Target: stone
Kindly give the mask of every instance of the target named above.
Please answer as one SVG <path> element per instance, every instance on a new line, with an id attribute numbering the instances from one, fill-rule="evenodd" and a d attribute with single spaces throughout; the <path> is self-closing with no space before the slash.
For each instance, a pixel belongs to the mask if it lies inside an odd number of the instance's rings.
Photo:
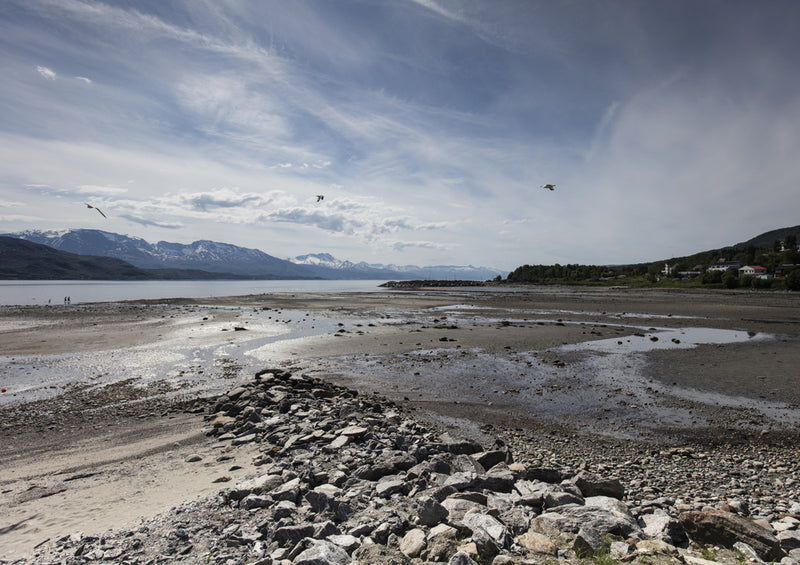
<path id="1" fill-rule="evenodd" d="M 589 508 L 595 508 L 605 510 L 616 515 L 630 517 L 630 512 L 628 506 L 622 501 L 615 498 L 604 496 L 595 496 L 591 497 L 587 497 L 584 501 L 584 505 Z"/>
<path id="2" fill-rule="evenodd" d="M 254 494 L 250 494 L 239 503 L 245 508 L 249 510 L 251 509 L 268 507 L 274 503 L 274 501 L 272 498 Z"/>
<path id="3" fill-rule="evenodd" d="M 352 554 L 353 560 L 352 565 L 411 565 L 411 560 L 397 549 L 391 548 L 378 544 L 363 545 Z"/>
<path id="4" fill-rule="evenodd" d="M 402 492 L 406 486 L 406 482 L 402 479 L 394 479 L 387 480 L 381 479 L 377 484 L 375 488 L 377 495 L 384 498 L 387 498 L 396 493 Z"/>
<path id="5" fill-rule="evenodd" d="M 233 500 L 239 500 L 250 494 L 262 494 L 280 486 L 283 482 L 282 476 L 279 474 L 266 473 L 254 478 L 241 481 L 236 485 L 230 495 Z"/>
<path id="6" fill-rule="evenodd" d="M 578 557 L 582 558 L 589 558 L 605 550 L 609 549 L 610 542 L 607 541 L 600 532 L 590 527 L 581 527 L 578 532 L 574 540 L 572 547 Z"/>
<path id="7" fill-rule="evenodd" d="M 350 437 L 346 435 L 340 435 L 330 442 L 327 447 L 329 451 L 337 451 L 341 449 L 347 445 L 350 441 Z"/>
<path id="8" fill-rule="evenodd" d="M 609 533 L 625 538 L 633 536 L 639 537 L 643 535 L 637 521 L 628 513 L 624 514 L 597 507 L 569 504 L 547 512 L 535 518 L 532 522 L 532 527 L 536 525 L 544 529 L 534 529 L 549 536 L 553 529 L 559 532 L 577 533 L 581 527 L 591 528 L 603 534 Z"/>
<path id="9" fill-rule="evenodd" d="M 572 481 L 580 490 L 583 497 L 606 496 L 622 500 L 625 495 L 624 487 L 618 479 L 608 479 L 602 478 L 592 473 L 581 471 Z"/>
<path id="10" fill-rule="evenodd" d="M 483 511 L 487 510 L 486 506 L 472 500 L 457 498 L 450 496 L 440 504 L 447 512 L 447 517 L 452 522 L 461 522 L 468 512 L 475 510 L 479 511 Z"/>
<path id="11" fill-rule="evenodd" d="M 255 441 L 256 437 L 256 434 L 247 434 L 233 439 L 232 438 L 231 443 L 233 446 L 237 446 L 242 445 Z"/>
<path id="12" fill-rule="evenodd" d="M 304 497 L 311 507 L 312 511 L 318 513 L 323 512 L 332 508 L 333 498 L 329 493 L 324 490 L 319 490 L 315 489 L 308 492 L 304 495 Z"/>
<path id="13" fill-rule="evenodd" d="M 453 555 L 448 562 L 448 565 L 478 565 L 465 551 L 459 551 Z"/>
<path id="14" fill-rule="evenodd" d="M 341 547 L 349 553 L 355 551 L 361 544 L 360 540 L 354 536 L 347 534 L 335 534 L 327 537 L 327 540 Z"/>
<path id="15" fill-rule="evenodd" d="M 473 512 L 465 516 L 462 520 L 464 524 L 475 532 L 475 530 L 484 530 L 494 542 L 501 548 L 506 548 L 510 546 L 510 539 L 506 527 L 496 518 L 490 515 Z"/>
<path id="16" fill-rule="evenodd" d="M 401 552 L 409 557 L 418 557 L 420 553 L 424 550 L 427 544 L 425 531 L 419 528 L 415 528 L 408 531 L 402 539 L 399 545 L 399 549 Z"/>
<path id="17" fill-rule="evenodd" d="M 517 543 L 525 549 L 532 552 L 546 555 L 555 556 L 558 554 L 558 547 L 550 539 L 550 538 L 540 533 L 528 531 L 517 538 Z"/>
<path id="18" fill-rule="evenodd" d="M 753 547 L 743 542 L 737 542 L 733 544 L 733 550 L 740 556 L 745 560 L 761 561 L 758 555 Z"/>
<path id="19" fill-rule="evenodd" d="M 441 434 L 440 440 L 443 445 L 445 451 L 455 454 L 472 454 L 481 452 L 483 449 L 478 442 L 467 438 L 458 438 L 448 433 Z"/>
<path id="20" fill-rule="evenodd" d="M 448 486 L 460 491 L 470 488 L 475 484 L 478 478 L 478 474 L 473 472 L 457 472 L 447 477 L 443 486 Z"/>
<path id="21" fill-rule="evenodd" d="M 406 471 L 417 464 L 416 459 L 407 453 L 397 452 L 392 452 L 388 453 L 382 453 L 372 464 L 364 465 L 358 468 L 354 473 L 355 478 L 372 481 L 376 481 L 381 478 L 388 475 L 393 475 L 401 471 Z"/>
<path id="22" fill-rule="evenodd" d="M 572 493 L 561 490 L 559 487 L 555 487 L 545 493 L 543 502 L 545 510 L 546 509 L 558 507 L 566 505 L 582 505 L 585 503 L 583 498 Z"/>
<path id="23" fill-rule="evenodd" d="M 514 474 L 505 463 L 499 463 L 493 467 L 490 471 L 484 474 L 479 474 L 475 482 L 475 487 L 481 489 L 492 491 L 508 493 L 512 491 L 516 478 Z"/>
<path id="24" fill-rule="evenodd" d="M 545 467 L 527 467 L 526 470 L 525 479 L 532 481 L 539 481 L 552 484 L 557 484 L 565 479 L 564 473 L 556 469 Z"/>
<path id="25" fill-rule="evenodd" d="M 514 485 L 514 492 L 518 493 L 520 497 L 520 503 L 529 506 L 539 509 L 543 509 L 545 492 L 547 488 L 546 483 L 526 480 L 519 480 Z"/>
<path id="26" fill-rule="evenodd" d="M 628 543 L 621 541 L 616 540 L 612 541 L 609 547 L 609 557 L 614 560 L 618 561 L 626 559 L 630 553 L 631 549 Z"/>
<path id="27" fill-rule="evenodd" d="M 659 511 L 655 513 L 642 515 L 639 519 L 639 522 L 645 535 L 650 538 L 657 539 L 672 545 L 679 545 L 689 540 L 680 521 L 663 511 Z"/>
<path id="28" fill-rule="evenodd" d="M 315 527 L 313 535 L 314 539 L 326 539 L 333 535 L 340 535 L 341 533 L 340 529 L 331 521 L 329 520 L 324 522 L 314 524 Z"/>
<path id="29" fill-rule="evenodd" d="M 291 516 L 297 512 L 297 506 L 294 502 L 290 501 L 279 501 L 273 508 L 273 519 L 277 521 Z"/>
<path id="30" fill-rule="evenodd" d="M 364 436 L 370 429 L 362 426 L 352 425 L 344 428 L 339 431 L 339 435 L 354 438 L 358 438 Z"/>
<path id="31" fill-rule="evenodd" d="M 721 511 L 696 511 L 682 513 L 679 518 L 689 538 L 693 541 L 702 544 L 716 545 L 730 549 L 738 540 L 751 546 L 762 560 L 769 561 L 780 560 L 785 554 L 780 545 L 778 538 L 768 529 L 746 518 L 733 513 Z"/>
<path id="32" fill-rule="evenodd" d="M 295 557 L 293 561 L 294 565 L 345 565 L 349 564 L 351 560 L 349 555 L 344 549 L 333 543 L 325 540 L 313 540 L 310 546 Z"/>
<path id="33" fill-rule="evenodd" d="M 268 493 L 276 500 L 286 500 L 296 502 L 299 495 L 301 482 L 300 477 L 296 477 L 288 481 L 273 489 Z"/>
<path id="34" fill-rule="evenodd" d="M 470 558 L 474 560 L 479 558 L 479 549 L 477 543 L 474 541 L 468 541 L 463 543 L 456 548 L 456 552 L 462 552 L 467 554 Z M 490 555 L 489 557 L 496 555 L 496 552 Z"/>
<path id="35" fill-rule="evenodd" d="M 486 451 L 473 454 L 472 456 L 484 469 L 489 470 L 499 463 L 507 463 L 508 451 L 502 450 L 495 450 L 491 451 Z"/>
<path id="36" fill-rule="evenodd" d="M 428 534 L 427 539 L 427 560 L 438 562 L 447 560 L 456 550 L 458 530 L 445 524 L 441 524 L 431 529 Z"/>
<path id="37" fill-rule="evenodd" d="M 777 538 L 782 548 L 786 551 L 800 549 L 800 531 L 796 530 L 785 530 L 777 533 Z"/>
<path id="38" fill-rule="evenodd" d="M 419 504 L 418 521 L 421 525 L 434 526 L 447 519 L 449 512 L 445 507 L 433 498 L 428 496 L 424 496 L 417 500 Z"/>
<path id="39" fill-rule="evenodd" d="M 636 549 L 638 554 L 645 555 L 670 555 L 677 556 L 679 553 L 678 549 L 674 546 L 663 541 L 655 539 L 647 539 L 636 542 Z"/>
<path id="40" fill-rule="evenodd" d="M 315 528 L 314 524 L 301 524 L 297 525 L 290 525 L 277 528 L 274 533 L 274 538 L 283 545 L 290 544 L 296 544 L 305 538 L 313 536 Z"/>

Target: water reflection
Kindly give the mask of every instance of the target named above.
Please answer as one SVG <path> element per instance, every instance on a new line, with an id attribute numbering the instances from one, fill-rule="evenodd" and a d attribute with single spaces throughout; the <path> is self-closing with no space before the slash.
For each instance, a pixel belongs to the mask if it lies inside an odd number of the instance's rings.
<path id="1" fill-rule="evenodd" d="M 688 328 L 652 328 L 628 336 L 589 341 L 575 344 L 565 345 L 560 350 L 567 351 L 591 351 L 613 353 L 644 353 L 657 350 L 674 349 L 687 349 L 702 345 L 731 344 L 752 341 L 763 341 L 775 338 L 772 334 L 698 327 Z"/>

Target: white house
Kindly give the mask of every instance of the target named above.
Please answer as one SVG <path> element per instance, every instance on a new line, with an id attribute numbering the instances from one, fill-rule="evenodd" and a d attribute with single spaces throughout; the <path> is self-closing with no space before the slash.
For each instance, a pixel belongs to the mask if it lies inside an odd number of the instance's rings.
<path id="1" fill-rule="evenodd" d="M 720 259 L 718 262 L 708 267 L 708 271 L 719 271 L 738 270 L 743 266 L 742 263 L 734 261 L 728 261 L 724 259 Z"/>
<path id="2" fill-rule="evenodd" d="M 754 265 L 747 265 L 738 269 L 739 276 L 751 276 L 764 277 L 767 275 L 767 271 L 765 267 Z"/>

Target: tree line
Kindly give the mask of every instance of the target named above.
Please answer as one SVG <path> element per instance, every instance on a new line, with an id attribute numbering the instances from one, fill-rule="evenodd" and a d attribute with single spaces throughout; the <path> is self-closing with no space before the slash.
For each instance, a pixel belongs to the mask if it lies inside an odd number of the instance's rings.
<path id="1" fill-rule="evenodd" d="M 739 247 L 732 247 L 699 253 L 689 256 L 648 263 L 612 266 L 572 264 L 534 265 L 527 264 L 519 267 L 508 274 L 506 281 L 510 283 L 549 284 L 606 284 L 612 280 L 622 284 L 665 284 L 678 282 L 681 278 L 695 286 L 702 285 L 725 288 L 766 288 L 800 290 L 800 269 L 791 270 L 785 278 L 765 279 L 754 277 L 739 277 L 737 271 L 710 271 L 705 269 L 723 259 L 729 262 L 739 262 L 745 265 L 761 265 L 771 274 L 782 265 L 800 265 L 800 252 L 797 248 L 797 236 L 789 233 L 783 239 L 775 240 L 770 247 L 757 247 L 751 244 Z M 663 272 L 665 264 L 673 265 L 675 273 L 693 273 L 686 276 L 665 276 Z M 693 276 L 699 270 L 699 276 Z"/>

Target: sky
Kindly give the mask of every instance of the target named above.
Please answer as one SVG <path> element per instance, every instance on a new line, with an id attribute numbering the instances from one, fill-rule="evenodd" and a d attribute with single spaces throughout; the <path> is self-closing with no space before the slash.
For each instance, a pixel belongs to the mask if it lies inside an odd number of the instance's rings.
<path id="1" fill-rule="evenodd" d="M 616 264 L 655 261 L 734 244 L 769 230 L 800 224 L 800 2 L 784 0 L 2 0 L 0 8 L 0 231 L 98 229 L 156 241 L 186 243 L 206 239 L 257 249 L 280 258 L 326 252 L 344 260 L 403 265 L 474 265 L 510 270 L 524 264 Z"/>

